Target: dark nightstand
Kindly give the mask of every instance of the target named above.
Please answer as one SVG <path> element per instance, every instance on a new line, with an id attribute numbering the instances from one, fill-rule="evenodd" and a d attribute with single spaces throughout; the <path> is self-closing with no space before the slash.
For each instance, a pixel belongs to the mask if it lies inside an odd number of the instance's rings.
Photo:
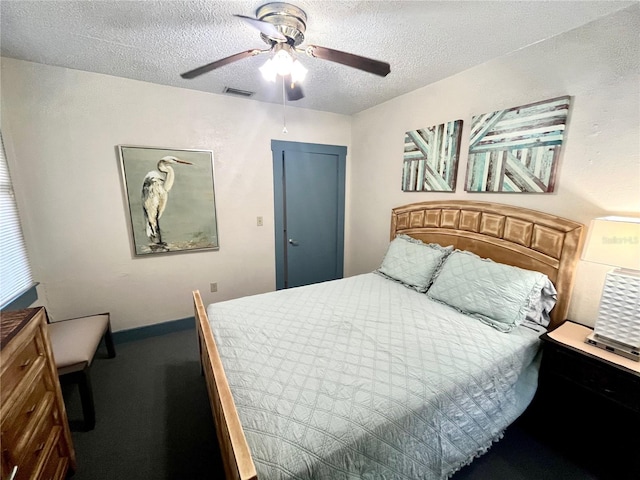
<path id="1" fill-rule="evenodd" d="M 541 368 L 541 381 L 546 381 L 551 375 L 589 393 L 600 397 L 604 401 L 610 403 L 612 408 L 627 409 L 630 416 L 640 417 L 640 363 L 590 345 L 584 342 L 587 336 L 592 333 L 593 329 L 568 321 L 552 332 L 543 334 L 541 338 L 544 342 L 543 364 Z"/>
<path id="2" fill-rule="evenodd" d="M 529 420 L 535 419 L 535 430 L 568 454 L 587 462 L 604 478 L 621 479 L 639 479 L 640 473 L 640 363 L 590 345 L 583 342 L 593 330 L 568 320 L 554 331 L 542 335 L 543 351 L 538 390 L 529 412 Z"/>

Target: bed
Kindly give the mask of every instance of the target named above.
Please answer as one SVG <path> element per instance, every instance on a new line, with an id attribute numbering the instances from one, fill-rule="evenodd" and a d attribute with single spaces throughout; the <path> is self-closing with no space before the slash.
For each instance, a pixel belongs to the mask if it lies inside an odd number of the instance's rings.
<path id="1" fill-rule="evenodd" d="M 540 331 L 557 327 L 566 317 L 575 269 L 582 243 L 582 224 L 537 211 L 493 203 L 462 201 L 434 201 L 408 205 L 392 209 L 389 248 L 378 271 L 325 283 L 267 293 L 205 306 L 197 290 L 193 296 L 202 367 L 206 382 L 227 479 L 354 478 L 447 478 L 490 448 L 532 400 L 537 384 Z M 518 300 L 495 295 L 495 285 L 508 283 L 508 290 L 521 283 L 526 295 Z M 538 307 L 552 293 L 554 309 Z M 533 284 L 539 298 L 527 293 Z M 468 279 L 467 265 L 473 265 L 474 271 Z"/>

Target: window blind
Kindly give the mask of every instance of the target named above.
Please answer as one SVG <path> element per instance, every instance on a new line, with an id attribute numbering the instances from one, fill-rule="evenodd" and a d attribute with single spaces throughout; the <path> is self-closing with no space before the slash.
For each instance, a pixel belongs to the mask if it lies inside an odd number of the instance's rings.
<path id="1" fill-rule="evenodd" d="M 3 140 L 0 131 L 0 221 L 1 225 L 0 232 L 0 308 L 3 308 L 31 288 L 34 284 L 21 227 L 6 158 Z"/>

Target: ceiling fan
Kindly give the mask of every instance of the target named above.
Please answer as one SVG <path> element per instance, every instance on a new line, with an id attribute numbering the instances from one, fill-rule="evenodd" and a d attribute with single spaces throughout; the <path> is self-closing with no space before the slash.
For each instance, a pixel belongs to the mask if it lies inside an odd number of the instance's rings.
<path id="1" fill-rule="evenodd" d="M 304 48 L 298 48 L 304 39 L 307 19 L 306 13 L 296 6 L 282 2 L 264 4 L 256 10 L 256 18 L 240 15 L 234 15 L 260 31 L 262 40 L 270 46 L 266 49 L 252 49 L 229 56 L 181 74 L 182 78 L 191 79 L 239 60 L 265 53 L 271 53 L 271 57 L 260 69 L 265 79 L 275 81 L 278 75 L 282 77 L 288 101 L 295 101 L 304 97 L 299 83 L 303 80 L 306 70 L 296 58 L 296 52 L 305 53 L 309 56 L 338 63 L 384 77 L 390 73 L 390 67 L 388 63 L 320 46 L 309 45 Z"/>

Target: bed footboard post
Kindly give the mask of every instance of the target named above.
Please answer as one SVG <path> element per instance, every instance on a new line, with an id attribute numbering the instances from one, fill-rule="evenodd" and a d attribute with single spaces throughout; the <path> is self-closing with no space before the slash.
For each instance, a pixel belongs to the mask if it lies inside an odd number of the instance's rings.
<path id="1" fill-rule="evenodd" d="M 197 289 L 193 292 L 194 309 L 200 356 L 201 369 L 204 375 L 217 434 L 221 454 L 224 466 L 226 480 L 257 480 L 257 474 L 228 383 L 200 293 Z"/>

